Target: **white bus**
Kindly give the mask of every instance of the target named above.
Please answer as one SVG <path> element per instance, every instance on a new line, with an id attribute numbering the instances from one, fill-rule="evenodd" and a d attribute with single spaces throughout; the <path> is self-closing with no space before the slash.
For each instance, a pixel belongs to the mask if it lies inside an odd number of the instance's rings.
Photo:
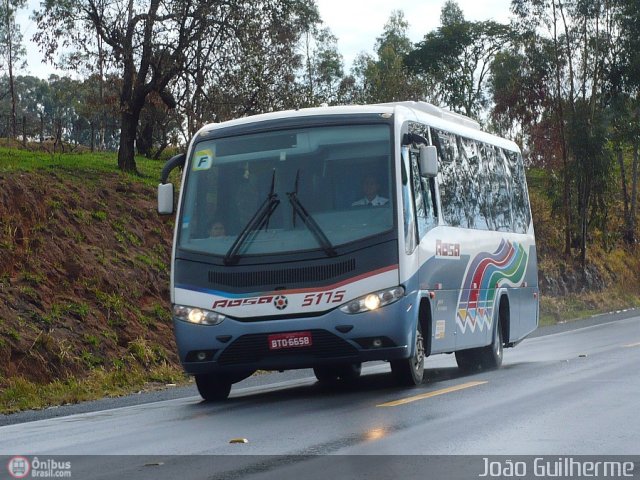
<path id="1" fill-rule="evenodd" d="M 277 370 L 312 368 L 320 382 L 351 381 L 359 376 L 362 362 L 388 360 L 393 374 L 402 385 L 421 384 L 426 356 L 454 352 L 460 369 L 499 368 L 504 348 L 514 346 L 538 327 L 538 289 L 536 249 L 522 157 L 515 143 L 481 131 L 475 121 L 420 101 L 391 104 L 316 108 L 259 115 L 205 126 L 191 140 L 187 153 L 170 159 L 163 171 L 158 200 L 159 213 L 174 213 L 173 185 L 166 180 L 173 167 L 183 166 L 172 257 L 171 296 L 175 333 L 180 359 L 187 373 L 193 374 L 200 393 L 205 400 L 224 400 L 233 385 L 258 369 Z"/>

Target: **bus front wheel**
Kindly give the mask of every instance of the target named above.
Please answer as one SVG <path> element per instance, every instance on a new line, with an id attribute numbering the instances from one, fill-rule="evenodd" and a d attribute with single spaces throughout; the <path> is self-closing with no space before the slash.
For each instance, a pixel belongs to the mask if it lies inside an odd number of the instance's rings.
<path id="1" fill-rule="evenodd" d="M 203 399 L 210 402 L 217 401 L 222 401 L 228 398 L 230 391 L 232 382 L 222 376 L 214 374 L 199 374 L 195 376 L 196 384 L 198 391 Z"/>
<path id="2" fill-rule="evenodd" d="M 400 385 L 407 386 L 414 386 L 422 383 L 424 376 L 425 344 L 421 326 L 418 320 L 416 329 L 414 355 L 408 359 L 399 360 L 395 361 L 391 361 L 392 374 Z"/>

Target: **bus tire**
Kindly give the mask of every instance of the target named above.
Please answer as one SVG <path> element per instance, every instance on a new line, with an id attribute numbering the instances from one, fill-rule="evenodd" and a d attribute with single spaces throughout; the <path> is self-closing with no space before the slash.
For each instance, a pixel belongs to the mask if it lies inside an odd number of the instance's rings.
<path id="1" fill-rule="evenodd" d="M 229 380 L 222 376 L 214 374 L 199 374 L 195 376 L 196 384 L 198 391 L 203 399 L 208 402 L 223 401 L 228 398 L 231 388 L 231 383 Z"/>
<path id="2" fill-rule="evenodd" d="M 499 368 L 502 364 L 503 352 L 503 344 L 502 331 L 499 316 L 494 325 L 492 336 L 492 342 L 488 345 L 484 347 L 463 350 L 455 352 L 456 360 L 459 368 L 466 372 L 474 372 L 480 369 L 486 370 Z"/>
<path id="3" fill-rule="evenodd" d="M 360 377 L 361 371 L 361 363 L 349 363 L 345 364 L 324 366 L 314 367 L 313 370 L 317 380 L 321 383 L 333 383 L 339 380 L 347 382 L 356 380 Z"/>
<path id="4" fill-rule="evenodd" d="M 424 378 L 425 344 L 421 326 L 418 320 L 416 330 L 414 354 L 411 358 L 394 361 L 391 361 L 391 365 L 392 373 L 398 383 L 403 386 L 415 386 L 421 384 Z"/>
<path id="5" fill-rule="evenodd" d="M 479 353 L 477 349 L 473 349 L 461 350 L 455 352 L 456 363 L 461 370 L 465 372 L 472 372 L 477 371 L 480 367 Z"/>
<path id="6" fill-rule="evenodd" d="M 479 355 L 480 364 L 483 369 L 494 369 L 498 368 L 502 365 L 503 355 L 503 343 L 502 330 L 500 322 L 500 317 L 496 320 L 493 331 L 491 344 L 478 350 Z"/>

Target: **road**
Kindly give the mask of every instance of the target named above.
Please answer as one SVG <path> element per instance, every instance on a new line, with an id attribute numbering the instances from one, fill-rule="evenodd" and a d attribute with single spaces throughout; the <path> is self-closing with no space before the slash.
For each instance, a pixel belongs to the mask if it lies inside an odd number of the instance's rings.
<path id="1" fill-rule="evenodd" d="M 640 393 L 640 316 L 588 326 L 578 323 L 569 330 L 528 339 L 513 349 L 505 350 L 505 361 L 502 369 L 465 375 L 457 370 L 453 355 L 435 356 L 427 360 L 427 382 L 414 389 L 394 387 L 387 364 L 367 365 L 357 386 L 329 389 L 318 385 L 308 370 L 292 375 L 269 374 L 234 387 L 228 403 L 208 404 L 193 396 L 0 427 L 0 455 L 54 456 L 132 455 L 124 457 L 73 457 L 78 470 L 92 478 L 152 478 L 189 478 L 244 478 L 251 474 L 260 478 L 268 472 L 281 479 L 285 470 L 297 478 L 326 478 L 332 467 L 343 474 L 345 458 L 363 462 L 387 479 L 371 455 L 546 455 L 640 455 L 640 416 L 638 412 Z M 397 461 L 405 474 L 420 470 L 420 464 L 389 456 L 385 468 Z M 316 467 L 308 455 L 340 454 L 330 462 Z M 247 439 L 247 443 L 229 443 L 234 439 Z M 640 475 L 640 465 L 636 465 L 636 475 Z"/>

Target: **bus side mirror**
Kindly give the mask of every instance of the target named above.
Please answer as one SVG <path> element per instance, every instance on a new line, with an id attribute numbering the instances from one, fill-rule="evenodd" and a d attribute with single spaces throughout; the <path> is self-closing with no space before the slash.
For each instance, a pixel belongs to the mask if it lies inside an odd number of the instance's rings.
<path id="1" fill-rule="evenodd" d="M 158 200 L 157 208 L 159 214 L 173 214 L 174 196 L 174 188 L 172 183 L 168 182 L 168 178 L 171 171 L 177 167 L 184 167 L 186 159 L 186 155 L 182 153 L 173 157 L 166 162 L 162 169 L 160 183 L 158 186 L 157 202 Z"/>
<path id="2" fill-rule="evenodd" d="M 168 183 L 164 184 L 158 184 L 157 201 L 157 208 L 159 214 L 173 214 L 174 198 L 174 187 L 172 183 Z"/>
<path id="3" fill-rule="evenodd" d="M 437 150 L 435 146 L 429 146 L 421 145 L 419 148 L 419 160 L 421 175 L 424 177 L 434 177 L 437 175 L 438 171 Z"/>

